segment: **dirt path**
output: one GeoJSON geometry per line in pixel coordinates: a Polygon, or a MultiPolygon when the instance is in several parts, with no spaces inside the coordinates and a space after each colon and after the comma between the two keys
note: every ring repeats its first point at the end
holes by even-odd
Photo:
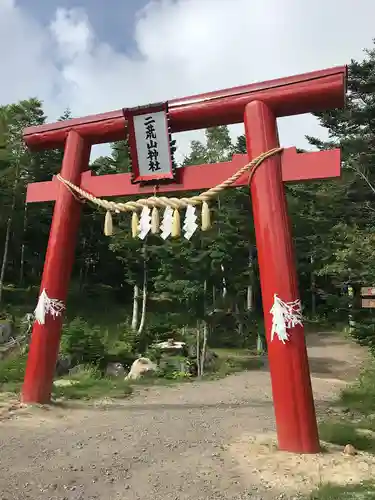
{"type": "MultiPolygon", "coordinates": [[[[84,406],[72,409],[35,410],[30,414],[22,412],[14,418],[0,423],[0,490],[2,500],[25,499],[67,500],[74,499],[180,500],[265,499],[283,498],[274,490],[261,490],[256,480],[256,472],[250,467],[246,474],[240,466],[237,457],[230,452],[230,444],[244,435],[266,434],[274,431],[274,420],[269,373],[265,370],[237,374],[218,381],[143,390],[129,400],[104,406],[84,406]]],[[[344,384],[343,380],[354,376],[364,355],[359,347],[328,334],[321,334],[309,337],[309,352],[317,410],[324,411],[325,404],[344,384]]]]}

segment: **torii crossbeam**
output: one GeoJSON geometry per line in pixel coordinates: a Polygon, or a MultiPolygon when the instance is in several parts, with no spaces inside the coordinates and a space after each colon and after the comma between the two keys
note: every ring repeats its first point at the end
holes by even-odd
{"type": "MultiPolygon", "coordinates": [[[[256,172],[251,183],[251,196],[258,253],[266,333],[279,449],[301,453],[317,453],[320,449],[303,326],[297,325],[289,328],[290,340],[285,344],[271,339],[272,319],[270,312],[276,294],[285,301],[296,301],[299,297],[292,239],[283,183],[331,178],[340,176],[340,150],[296,154],[295,148],[287,148],[281,155],[267,159],[256,172]]],[[[296,76],[194,96],[168,102],[170,123],[173,132],[244,122],[248,151],[248,155],[235,155],[231,161],[212,165],[202,165],[178,169],[177,182],[158,187],[158,193],[206,189],[220,183],[261,153],[279,146],[276,117],[326,110],[344,106],[346,86],[346,66],[296,76]]],[[[61,177],[99,197],[142,195],[153,192],[155,188],[132,184],[130,174],[93,176],[87,168],[92,144],[116,141],[124,138],[126,125],[123,110],[29,128],[24,131],[24,140],[31,149],[65,148],[61,177]]],[[[73,263],[81,206],[69,190],[55,179],[51,181],[28,185],[27,202],[55,201],[54,211],[41,286],[51,296],[65,303],[73,263]]],[[[45,324],[34,323],[22,395],[23,402],[49,403],[60,340],[62,320],[47,315],[45,324]]],[[[240,178],[234,187],[246,184],[246,180],[240,178]]]]}
{"type": "MultiPolygon", "coordinates": [[[[296,148],[287,148],[282,152],[281,159],[282,178],[283,182],[300,182],[306,180],[320,180],[340,176],[340,150],[336,149],[315,152],[297,153],[296,148]]],[[[232,161],[192,166],[180,168],[178,172],[178,182],[164,186],[159,190],[164,193],[207,189],[224,181],[249,162],[248,154],[235,154],[232,161]]],[[[112,174],[96,176],[89,170],[82,173],[79,184],[81,188],[97,197],[132,196],[149,194],[154,193],[154,187],[149,185],[133,184],[131,180],[131,174],[112,174]]],[[[28,185],[26,203],[53,201],[57,199],[60,183],[54,176],[52,181],[41,182],[28,185]]],[[[231,186],[234,187],[244,186],[248,182],[246,176],[243,176],[231,186]]]]}

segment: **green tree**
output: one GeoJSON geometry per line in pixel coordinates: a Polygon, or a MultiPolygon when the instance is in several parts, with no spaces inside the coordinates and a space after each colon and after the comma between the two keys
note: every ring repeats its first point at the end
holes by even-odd
{"type": "MultiPolygon", "coordinates": [[[[342,152],[342,176],[340,180],[317,184],[312,194],[311,209],[311,223],[308,231],[314,258],[312,266],[317,278],[317,282],[325,292],[323,307],[335,312],[337,317],[347,314],[348,298],[345,292],[346,286],[351,283],[359,293],[360,286],[375,284],[374,260],[375,196],[375,154],[374,150],[375,138],[375,49],[365,50],[365,58],[360,62],[352,60],[349,66],[347,104],[345,108],[317,114],[321,125],[329,129],[329,140],[325,142],[312,137],[308,138],[311,144],[321,149],[340,147],[342,152]]],[[[356,332],[362,342],[374,343],[375,333],[361,330],[356,332]]],[[[303,200],[301,196],[294,209],[303,214],[303,200]]],[[[372,313],[357,310],[357,318],[362,319],[372,313]]]]}

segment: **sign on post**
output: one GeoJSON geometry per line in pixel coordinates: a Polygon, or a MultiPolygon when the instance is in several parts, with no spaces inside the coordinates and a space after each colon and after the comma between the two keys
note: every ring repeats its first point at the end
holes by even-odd
{"type": "Polygon", "coordinates": [[[162,182],[173,182],[175,178],[176,168],[173,156],[175,149],[175,141],[172,141],[168,120],[168,102],[134,108],[129,108],[123,109],[124,116],[127,121],[128,143],[132,167],[132,183],[148,183],[158,184],[162,182]]]}
{"type": "Polygon", "coordinates": [[[361,302],[362,308],[375,308],[375,287],[361,287],[361,298],[362,296],[361,302]]]}

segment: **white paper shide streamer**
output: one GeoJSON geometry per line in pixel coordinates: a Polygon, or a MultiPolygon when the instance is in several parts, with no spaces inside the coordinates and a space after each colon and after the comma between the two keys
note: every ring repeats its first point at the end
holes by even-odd
{"type": "Polygon", "coordinates": [[[302,312],[301,301],[298,299],[292,302],[284,302],[274,293],[274,303],[270,311],[273,317],[271,335],[271,341],[273,341],[275,334],[284,345],[289,339],[288,330],[298,325],[302,325],[302,312]]]}
{"type": "Polygon", "coordinates": [[[65,306],[63,302],[57,299],[53,299],[49,298],[45,289],[44,288],[39,297],[38,303],[34,311],[34,315],[35,319],[39,324],[44,325],[45,323],[46,315],[50,314],[54,319],[62,314],[65,308],[65,306]]]}
{"type": "Polygon", "coordinates": [[[142,210],[139,222],[138,231],[139,229],[138,237],[143,240],[144,240],[148,233],[150,232],[151,228],[151,214],[150,216],[151,209],[145,206],[144,206],[142,210]]]}
{"type": "Polygon", "coordinates": [[[195,213],[196,211],[195,207],[191,205],[187,205],[186,212],[183,227],[184,235],[185,239],[191,240],[190,239],[198,227],[196,223],[197,217],[195,213]]]}
{"type": "Polygon", "coordinates": [[[163,219],[160,226],[161,233],[161,237],[165,240],[169,237],[172,231],[173,215],[173,210],[171,207],[167,206],[164,212],[163,219]]]}

